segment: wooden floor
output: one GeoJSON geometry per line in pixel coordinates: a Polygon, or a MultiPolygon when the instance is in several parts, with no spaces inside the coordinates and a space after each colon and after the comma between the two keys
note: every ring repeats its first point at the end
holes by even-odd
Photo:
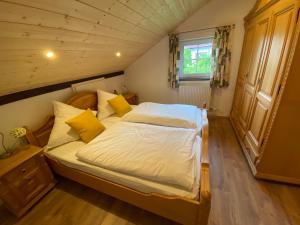
{"type": "MultiPolygon", "coordinates": [[[[300,187],[280,184],[263,181],[259,181],[253,178],[238,144],[228,120],[220,118],[210,119],[210,154],[212,166],[212,207],[209,224],[216,225],[300,225],[300,187]]],[[[174,225],[175,223],[127,204],[68,180],[64,179],[59,179],[60,183],[25,216],[19,220],[15,218],[5,209],[0,207],[0,225],[11,225],[15,224],[22,225],[127,225],[131,224],[152,225],[174,225]]]]}

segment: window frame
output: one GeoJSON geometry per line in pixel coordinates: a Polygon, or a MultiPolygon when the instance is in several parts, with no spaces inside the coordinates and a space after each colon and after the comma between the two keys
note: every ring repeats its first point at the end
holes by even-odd
{"type": "Polygon", "coordinates": [[[212,76],[212,72],[207,74],[203,74],[197,73],[190,74],[185,77],[184,76],[183,71],[184,53],[184,46],[189,45],[205,43],[211,42],[212,44],[213,40],[213,37],[204,37],[202,38],[197,38],[190,40],[181,40],[179,41],[180,55],[179,77],[179,81],[193,81],[206,80],[204,81],[210,80],[212,76]]]}

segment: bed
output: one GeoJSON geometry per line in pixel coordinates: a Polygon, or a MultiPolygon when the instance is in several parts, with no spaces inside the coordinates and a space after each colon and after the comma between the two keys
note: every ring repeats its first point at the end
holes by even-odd
{"type": "MultiPolygon", "coordinates": [[[[196,185],[194,185],[192,191],[187,191],[168,185],[158,184],[158,183],[122,174],[78,161],[74,153],[81,144],[79,140],[57,148],[52,151],[45,152],[45,156],[54,172],[60,175],[129,203],[182,224],[191,225],[203,225],[207,224],[210,210],[210,204],[211,200],[209,176],[208,141],[208,123],[206,111],[202,109],[201,132],[201,137],[197,137],[193,148],[199,148],[197,159],[198,160],[197,167],[198,173],[196,185]]],[[[54,122],[54,116],[47,118],[45,123],[36,130],[28,130],[27,134],[27,138],[30,144],[41,146],[46,145],[54,122]]],[[[66,103],[75,107],[83,109],[91,108],[97,110],[97,96],[95,92],[83,92],[75,95],[69,99],[66,103]]],[[[107,127],[117,122],[118,118],[108,118],[105,122],[107,127]]]]}

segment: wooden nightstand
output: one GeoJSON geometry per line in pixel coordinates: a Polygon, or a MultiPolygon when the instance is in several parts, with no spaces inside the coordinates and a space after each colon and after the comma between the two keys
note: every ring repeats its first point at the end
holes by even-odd
{"type": "Polygon", "coordinates": [[[42,153],[42,149],[35,146],[31,146],[25,150],[21,150],[9,158],[0,160],[0,197],[3,201],[5,206],[13,213],[17,216],[21,216],[52,188],[54,187],[55,181],[51,171],[46,162],[42,153]]]}
{"type": "Polygon", "coordinates": [[[126,94],[122,94],[125,99],[126,99],[129,104],[134,105],[138,105],[138,98],[137,94],[133,93],[124,93],[126,94]]]}

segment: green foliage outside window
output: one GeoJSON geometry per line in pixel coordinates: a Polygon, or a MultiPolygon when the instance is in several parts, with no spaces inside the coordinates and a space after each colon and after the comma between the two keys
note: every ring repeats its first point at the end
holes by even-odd
{"type": "Polygon", "coordinates": [[[200,51],[196,48],[189,48],[189,46],[188,46],[184,48],[183,65],[183,75],[194,74],[209,74],[212,72],[211,69],[211,47],[206,47],[201,50],[203,51],[200,51]]]}

